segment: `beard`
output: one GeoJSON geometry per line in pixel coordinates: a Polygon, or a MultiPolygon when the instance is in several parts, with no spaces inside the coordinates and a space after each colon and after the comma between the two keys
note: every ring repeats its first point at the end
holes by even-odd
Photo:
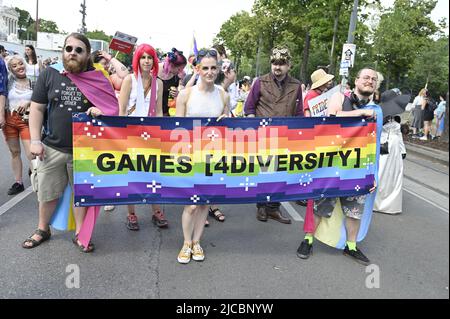
{"type": "Polygon", "coordinates": [[[87,63],[85,62],[81,62],[75,59],[72,59],[68,58],[63,60],[63,64],[66,71],[70,73],[78,74],[86,70],[87,68],[87,63]]]}
{"type": "Polygon", "coordinates": [[[363,89],[361,90],[359,89],[357,90],[360,95],[368,98],[369,97],[374,94],[375,90],[376,89],[363,89]]]}

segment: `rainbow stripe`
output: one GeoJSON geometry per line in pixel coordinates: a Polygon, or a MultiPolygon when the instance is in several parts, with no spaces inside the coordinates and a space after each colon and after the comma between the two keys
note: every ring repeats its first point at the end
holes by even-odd
{"type": "Polygon", "coordinates": [[[313,198],[350,196],[366,194],[373,185],[376,166],[377,133],[376,122],[359,118],[261,118],[225,119],[219,122],[215,119],[201,118],[161,118],[105,117],[94,120],[79,112],[73,118],[75,206],[90,206],[161,203],[184,204],[231,204],[288,201],[313,198]],[[242,162],[231,161],[233,156],[238,156],[248,164],[245,169],[240,166],[242,162]],[[182,157],[191,165],[190,169],[176,162],[182,157]],[[260,167],[271,158],[278,158],[278,164],[273,160],[268,168],[260,167]],[[219,161],[225,157],[227,166],[226,171],[219,161]],[[336,154],[348,154],[345,159],[336,154]],[[155,163],[148,159],[156,155],[155,163]],[[322,156],[323,167],[318,167],[322,156]],[[330,154],[336,153],[330,161],[330,154]],[[313,158],[318,159],[313,166],[313,158]]]}

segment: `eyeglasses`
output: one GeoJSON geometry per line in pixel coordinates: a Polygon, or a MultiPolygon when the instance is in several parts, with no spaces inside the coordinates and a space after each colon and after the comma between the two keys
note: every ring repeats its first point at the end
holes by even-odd
{"type": "Polygon", "coordinates": [[[69,45],[65,47],[65,52],[70,53],[71,53],[75,50],[76,53],[79,54],[83,53],[84,51],[84,49],[80,47],[74,47],[69,45]]]}
{"type": "Polygon", "coordinates": [[[374,82],[377,82],[378,80],[379,79],[375,77],[366,76],[362,77],[358,77],[365,81],[369,81],[370,80],[374,82]]]}

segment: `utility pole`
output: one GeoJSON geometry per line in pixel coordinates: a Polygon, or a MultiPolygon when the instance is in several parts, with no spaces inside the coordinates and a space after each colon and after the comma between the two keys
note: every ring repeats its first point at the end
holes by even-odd
{"type": "Polygon", "coordinates": [[[82,15],[82,25],[79,31],[82,34],[86,34],[87,32],[86,24],[85,19],[87,14],[86,11],[86,0],[83,0],[83,3],[81,5],[81,10],[79,11],[82,15]]]}
{"type": "MultiPolygon", "coordinates": [[[[347,43],[351,44],[352,43],[354,42],[354,33],[356,29],[357,18],[358,8],[358,0],[354,0],[353,8],[351,16],[348,34],[347,43]]],[[[341,85],[341,89],[344,90],[348,80],[347,76],[344,75],[342,79],[341,85]]]]}
{"type": "Polygon", "coordinates": [[[39,24],[39,12],[38,14],[39,8],[39,0],[36,0],[36,19],[35,24],[36,38],[36,42],[38,38],[39,24]]]}

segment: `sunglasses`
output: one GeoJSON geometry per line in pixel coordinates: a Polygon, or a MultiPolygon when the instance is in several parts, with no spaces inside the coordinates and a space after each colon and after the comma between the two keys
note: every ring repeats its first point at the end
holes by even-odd
{"type": "Polygon", "coordinates": [[[203,49],[198,52],[197,57],[207,57],[205,56],[217,57],[217,51],[213,50],[203,50],[203,49]]]}
{"type": "Polygon", "coordinates": [[[84,49],[80,47],[74,47],[69,45],[65,47],[65,52],[70,53],[71,53],[75,50],[76,53],[79,54],[83,53],[84,51],[84,49]]]}

